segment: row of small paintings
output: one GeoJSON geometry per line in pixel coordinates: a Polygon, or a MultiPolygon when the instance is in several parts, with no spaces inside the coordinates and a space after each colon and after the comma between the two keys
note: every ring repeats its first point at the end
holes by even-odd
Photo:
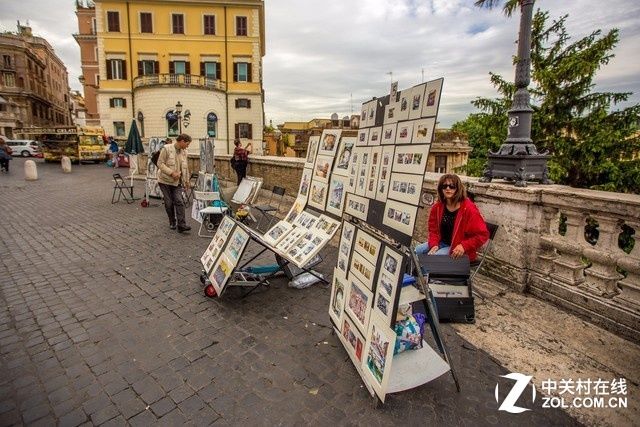
{"type": "Polygon", "coordinates": [[[381,126],[359,129],[356,142],[356,146],[365,146],[388,145],[394,144],[398,145],[411,144],[431,144],[434,134],[436,122],[435,117],[415,120],[404,121],[396,123],[392,123],[381,126]]]}

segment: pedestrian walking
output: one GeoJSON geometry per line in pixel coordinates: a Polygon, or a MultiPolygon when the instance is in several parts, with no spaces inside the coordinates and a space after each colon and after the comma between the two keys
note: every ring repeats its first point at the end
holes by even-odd
{"type": "Polygon", "coordinates": [[[6,144],[6,142],[3,137],[0,136],[0,170],[4,169],[8,174],[9,170],[9,164],[12,159],[12,150],[10,146],[6,144]]]}
{"type": "Polygon", "coordinates": [[[231,160],[231,164],[237,175],[237,184],[239,185],[243,178],[246,177],[246,172],[248,164],[248,154],[251,154],[252,150],[252,143],[249,143],[243,148],[239,139],[235,139],[234,144],[235,146],[233,156],[231,160]]]}
{"type": "Polygon", "coordinates": [[[160,188],[163,194],[165,207],[169,220],[169,225],[171,229],[176,229],[180,232],[190,231],[191,227],[186,224],[185,217],[185,204],[183,195],[184,191],[189,188],[189,183],[190,173],[188,169],[187,156],[186,150],[192,140],[190,136],[186,134],[180,134],[176,139],[176,143],[163,145],[159,155],[157,164],[158,168],[157,177],[160,188]]]}

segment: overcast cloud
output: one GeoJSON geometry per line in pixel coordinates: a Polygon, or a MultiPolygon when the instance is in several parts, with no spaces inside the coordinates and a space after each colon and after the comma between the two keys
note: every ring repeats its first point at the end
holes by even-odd
{"type": "MultiPolygon", "coordinates": [[[[335,112],[341,116],[357,113],[363,101],[389,92],[390,74],[399,82],[399,90],[423,81],[439,77],[445,78],[439,116],[441,126],[449,126],[475,110],[470,101],[478,96],[495,96],[495,91],[489,82],[488,73],[494,71],[511,80],[514,72],[510,61],[515,52],[519,17],[506,18],[499,9],[490,11],[474,8],[472,0],[266,0],[266,54],[264,61],[265,112],[267,121],[273,120],[274,125],[289,120],[308,120],[318,117],[326,117],[335,112]]],[[[634,91],[630,104],[640,103],[640,3],[636,0],[539,0],[535,6],[550,11],[553,18],[569,13],[568,32],[576,39],[599,28],[605,31],[614,28],[620,29],[620,41],[614,52],[616,56],[598,75],[596,90],[634,91]]],[[[30,23],[35,34],[46,38],[68,67],[70,88],[81,90],[79,47],[71,35],[77,31],[74,0],[27,0],[15,1],[1,0],[0,5],[0,30],[16,30],[16,20],[30,23]]]]}

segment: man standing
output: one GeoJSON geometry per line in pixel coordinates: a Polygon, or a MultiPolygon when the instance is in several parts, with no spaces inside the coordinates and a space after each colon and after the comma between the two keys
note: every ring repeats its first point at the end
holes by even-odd
{"type": "Polygon", "coordinates": [[[157,163],[158,169],[157,177],[160,188],[163,194],[165,207],[168,216],[171,229],[176,229],[180,232],[188,231],[192,228],[185,223],[185,207],[183,197],[183,188],[188,190],[190,174],[188,168],[186,149],[191,141],[191,137],[186,134],[180,134],[176,139],[176,143],[164,145],[160,152],[157,163]]]}
{"type": "Polygon", "coordinates": [[[244,177],[246,177],[246,173],[248,162],[248,154],[250,154],[252,150],[252,143],[247,144],[246,148],[243,148],[239,139],[235,139],[234,142],[235,147],[232,159],[232,166],[235,170],[237,175],[237,184],[239,185],[244,177]]]}

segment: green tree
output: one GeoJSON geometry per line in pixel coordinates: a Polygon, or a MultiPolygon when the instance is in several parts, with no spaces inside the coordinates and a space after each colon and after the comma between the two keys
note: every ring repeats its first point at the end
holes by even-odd
{"type": "MultiPolygon", "coordinates": [[[[618,42],[618,29],[613,29],[604,35],[600,29],[573,43],[565,28],[566,15],[549,23],[549,13],[538,10],[533,20],[531,63],[532,67],[532,84],[530,88],[533,109],[532,138],[541,151],[548,150],[552,155],[549,164],[551,178],[558,183],[574,186],[615,191],[640,193],[640,135],[638,131],[639,105],[613,111],[615,105],[628,99],[631,93],[593,92],[593,80],[598,70],[609,62],[613,56],[611,52],[618,42]]],[[[485,162],[487,150],[496,150],[506,138],[506,119],[515,86],[498,75],[490,72],[490,79],[501,97],[493,99],[478,98],[471,103],[482,112],[471,114],[466,120],[454,124],[452,129],[466,132],[473,148],[468,173],[479,176],[479,164],[485,162]]]]}

